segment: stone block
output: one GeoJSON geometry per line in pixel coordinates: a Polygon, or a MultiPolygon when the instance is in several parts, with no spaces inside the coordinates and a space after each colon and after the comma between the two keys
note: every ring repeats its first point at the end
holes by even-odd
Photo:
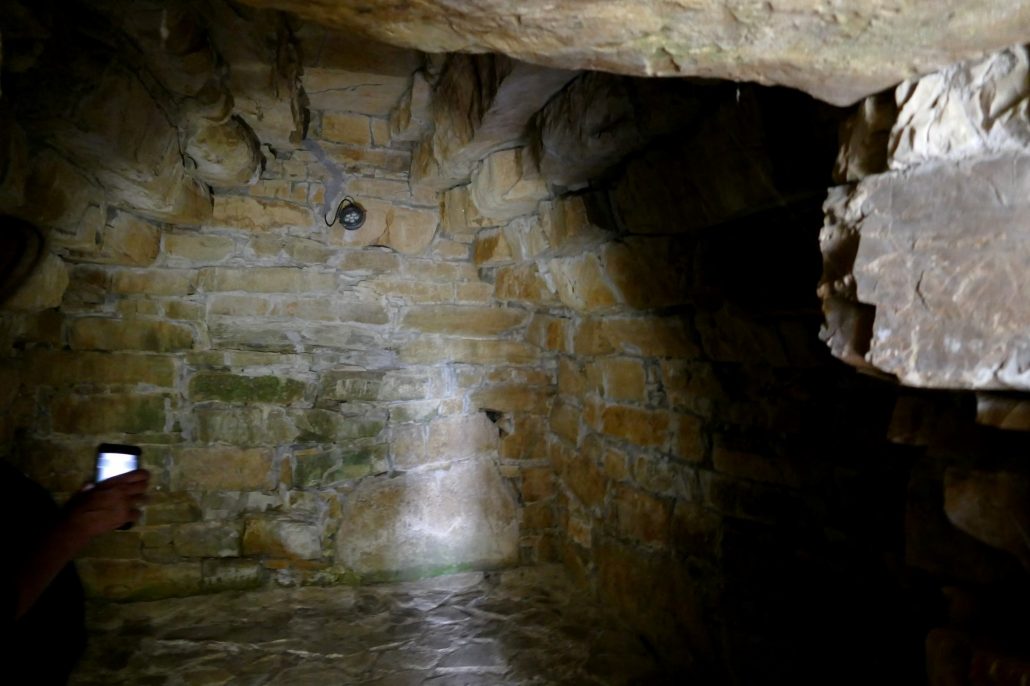
{"type": "Polygon", "coordinates": [[[414,73],[411,85],[391,112],[389,119],[389,134],[393,140],[410,143],[419,140],[432,124],[430,108],[432,96],[432,89],[426,77],[425,72],[420,70],[414,73]]]}
{"type": "Polygon", "coordinates": [[[539,227],[530,225],[524,239],[529,250],[536,253],[545,252],[550,256],[562,256],[573,257],[589,252],[597,254],[599,246],[610,241],[615,237],[614,233],[599,226],[591,220],[585,196],[576,195],[559,198],[541,205],[539,227]]]}
{"type": "Polygon", "coordinates": [[[427,333],[466,336],[495,336],[511,330],[524,324],[529,317],[526,311],[512,308],[436,305],[409,309],[402,320],[401,326],[427,333]]]}
{"type": "Polygon", "coordinates": [[[254,517],[246,520],[243,538],[243,555],[304,560],[322,559],[322,530],[320,526],[311,523],[280,518],[254,517]]]}
{"type": "Polygon", "coordinates": [[[73,321],[69,340],[73,350],[146,350],[158,352],[173,352],[187,350],[193,348],[193,330],[186,325],[154,320],[132,319],[119,320],[104,318],[84,318],[73,321]]]}
{"type": "Polygon", "coordinates": [[[193,263],[213,263],[222,261],[235,252],[235,243],[232,238],[225,236],[188,233],[164,233],[162,253],[170,260],[181,260],[193,263]]]}
{"type": "Polygon", "coordinates": [[[672,532],[672,501],[655,497],[648,493],[630,487],[616,486],[614,494],[613,504],[618,530],[620,535],[633,541],[651,544],[665,544],[669,542],[672,532]]]}
{"type": "MultiPolygon", "coordinates": [[[[555,288],[542,276],[537,264],[532,263],[500,267],[497,271],[494,294],[498,300],[517,300],[546,305],[558,305],[560,301],[555,288]]],[[[572,287],[566,282],[566,287],[572,287]]]]}
{"type": "Polygon", "coordinates": [[[111,279],[111,291],[115,293],[129,295],[168,296],[181,296],[193,294],[196,290],[197,272],[192,270],[121,270],[114,273],[111,279]]]}
{"type": "Polygon", "coordinates": [[[429,423],[427,438],[427,457],[433,461],[443,461],[456,460],[483,455],[496,454],[498,449],[499,429],[482,411],[473,415],[446,416],[437,418],[429,423]]]}
{"type": "Polygon", "coordinates": [[[546,183],[540,176],[531,155],[522,148],[513,148],[492,153],[483,160],[471,177],[470,192],[472,200],[481,214],[502,224],[518,216],[534,213],[540,201],[550,196],[546,183]]]}
{"type": "Polygon", "coordinates": [[[173,529],[173,547],[176,553],[183,557],[239,557],[241,549],[242,522],[203,521],[176,525],[173,529]]]}
{"type": "Polygon", "coordinates": [[[532,460],[546,458],[545,445],[546,426],[544,417],[536,415],[529,415],[519,414],[513,417],[512,425],[507,434],[500,439],[500,457],[506,460],[532,460]]]}
{"type": "Polygon", "coordinates": [[[526,341],[546,350],[561,352],[569,352],[568,339],[569,320],[544,314],[536,313],[532,316],[526,331],[526,341]]]}
{"type": "Polygon", "coordinates": [[[198,594],[201,588],[201,562],[176,564],[154,564],[140,560],[84,559],[76,562],[87,595],[113,601],[142,601],[198,594]]]}
{"type": "Polygon", "coordinates": [[[649,410],[627,406],[612,405],[605,408],[602,413],[603,432],[611,436],[617,437],[639,446],[660,448],[667,445],[670,422],[669,413],[661,410],[649,410]]]}
{"type": "Polygon", "coordinates": [[[386,444],[358,440],[345,442],[328,450],[320,448],[301,449],[293,451],[295,464],[293,478],[295,485],[302,487],[317,487],[326,486],[343,481],[358,479],[367,476],[375,471],[384,471],[388,449],[386,444]]]}
{"type": "Polygon", "coordinates": [[[366,211],[366,220],[361,228],[351,231],[341,228],[334,228],[331,238],[334,244],[343,247],[359,247],[377,245],[389,247],[403,254],[421,254],[430,244],[435,236],[439,220],[439,212],[435,209],[404,207],[384,200],[363,199],[362,204],[366,211]]]}
{"type": "Polygon", "coordinates": [[[187,494],[151,490],[144,512],[143,522],[148,528],[168,524],[176,524],[196,521],[200,519],[200,510],[195,500],[187,494]]]}
{"type": "Polygon", "coordinates": [[[547,387],[529,387],[519,384],[490,386],[473,392],[469,401],[478,409],[505,412],[525,412],[531,414],[545,414],[549,413],[552,391],[547,387]]]}
{"type": "Polygon", "coordinates": [[[292,441],[304,430],[294,425],[283,409],[278,407],[259,406],[198,405],[193,408],[196,430],[196,438],[202,443],[224,443],[240,446],[275,445],[292,441]]]}
{"type": "Polygon", "coordinates": [[[227,268],[215,267],[202,269],[200,282],[205,291],[242,291],[252,293],[327,293],[336,291],[336,273],[285,267],[237,268],[227,268]]]}
{"type": "Polygon", "coordinates": [[[699,417],[685,413],[673,414],[673,449],[677,458],[692,463],[702,462],[706,455],[704,431],[704,423],[699,417]]]}
{"type": "Polygon", "coordinates": [[[363,147],[370,147],[372,143],[370,121],[368,117],[356,114],[333,112],[323,112],[321,119],[321,137],[330,141],[363,147]]]}
{"type": "Polygon", "coordinates": [[[350,416],[329,410],[312,409],[308,410],[296,410],[291,415],[297,430],[296,440],[306,442],[333,442],[349,439],[377,436],[384,427],[386,415],[384,411],[379,410],[366,416],[350,416]]]}
{"type": "Polygon", "coordinates": [[[169,387],[174,386],[176,375],[176,360],[173,356],[86,352],[75,352],[34,350],[29,353],[26,360],[26,368],[30,370],[35,383],[54,386],[71,386],[79,384],[146,385],[169,387]]]}
{"type": "Polygon", "coordinates": [[[160,243],[160,230],[154,224],[124,212],[116,212],[99,233],[99,249],[87,258],[91,262],[136,266],[145,266],[153,263],[159,253],[160,243]]]}
{"type": "Polygon", "coordinates": [[[246,376],[216,372],[199,372],[190,377],[189,384],[189,398],[196,402],[214,400],[231,403],[266,403],[287,404],[297,401],[303,397],[306,384],[301,380],[271,376],[246,376]]]}
{"type": "Polygon", "coordinates": [[[202,589],[206,592],[212,592],[234,590],[248,590],[263,586],[268,576],[266,571],[260,563],[247,560],[223,559],[207,559],[202,561],[202,589]]]}
{"type": "Polygon", "coordinates": [[[63,260],[52,254],[47,254],[24,283],[9,297],[3,303],[4,309],[31,312],[59,307],[70,280],[68,270],[63,260]]]}
{"type": "Polygon", "coordinates": [[[578,445],[580,433],[580,410],[575,406],[559,400],[554,402],[550,415],[550,427],[555,434],[569,441],[574,445],[578,445]]]}
{"type": "Polygon", "coordinates": [[[607,318],[600,322],[601,331],[606,343],[594,349],[603,350],[615,349],[626,353],[651,357],[693,358],[699,356],[700,350],[694,339],[687,320],[677,317],[646,317],[642,318],[607,318]]]}
{"type": "Polygon", "coordinates": [[[944,485],[944,509],[950,522],[962,531],[991,546],[1011,553],[1023,563],[1024,567],[1030,570],[1030,546],[1027,539],[1027,533],[1030,529],[1030,478],[1018,473],[1006,471],[962,470],[949,467],[945,472],[944,485]]]}
{"type": "Polygon", "coordinates": [[[609,400],[634,401],[643,402],[646,398],[646,376],[643,364],[640,360],[629,358],[602,358],[596,363],[602,378],[603,392],[605,398],[609,400]]]}
{"type": "Polygon", "coordinates": [[[618,304],[618,298],[603,270],[597,257],[591,253],[576,257],[553,259],[547,263],[548,274],[554,281],[558,297],[564,305],[580,312],[593,312],[611,309],[618,304]]]}
{"type": "Polygon", "coordinates": [[[209,322],[209,334],[213,347],[225,349],[293,353],[305,351],[333,349],[347,351],[347,359],[361,365],[383,366],[394,362],[392,351],[384,350],[384,342],[381,337],[363,328],[342,322],[311,323],[299,330],[295,322],[252,322],[223,319],[219,318],[209,322]]]}
{"type": "Polygon", "coordinates": [[[573,454],[564,465],[561,474],[563,482],[585,508],[597,511],[603,504],[607,488],[607,481],[604,474],[590,458],[583,454],[573,454]]]}
{"type": "Polygon", "coordinates": [[[500,229],[495,228],[482,230],[476,234],[473,246],[473,261],[480,266],[491,266],[500,264],[509,263],[513,260],[512,252],[504,232],[500,229]]]}
{"type": "Polygon", "coordinates": [[[172,459],[171,484],[173,490],[224,491],[245,491],[268,490],[274,487],[273,452],[270,448],[241,448],[225,446],[183,447],[173,452],[172,459]]]}
{"type": "Polygon", "coordinates": [[[237,117],[230,117],[222,121],[213,121],[200,116],[193,116],[188,120],[183,148],[184,159],[189,166],[190,175],[213,187],[231,188],[245,185],[257,177],[262,168],[262,156],[259,150],[260,142],[250,128],[237,117]]]}
{"type": "Polygon", "coordinates": [[[514,498],[491,461],[471,460],[453,464],[444,469],[407,473],[391,478],[364,479],[343,503],[340,527],[336,537],[336,559],[368,579],[400,574],[438,573],[444,569],[465,568],[495,568],[516,564],[518,549],[518,528],[514,498]]]}
{"type": "Polygon", "coordinates": [[[125,395],[81,396],[68,394],[56,397],[51,406],[51,428],[58,433],[97,435],[117,433],[165,432],[167,395],[125,395]]]}
{"type": "Polygon", "coordinates": [[[510,364],[517,365],[534,364],[540,359],[540,351],[537,347],[514,341],[486,339],[482,340],[431,336],[424,336],[401,347],[399,354],[401,361],[410,364],[435,364],[444,360],[456,363],[491,365],[496,364],[510,364]]]}
{"type": "Polygon", "coordinates": [[[320,399],[348,402],[357,401],[378,401],[383,382],[384,372],[354,371],[331,371],[322,376],[319,395],[320,399]]]}

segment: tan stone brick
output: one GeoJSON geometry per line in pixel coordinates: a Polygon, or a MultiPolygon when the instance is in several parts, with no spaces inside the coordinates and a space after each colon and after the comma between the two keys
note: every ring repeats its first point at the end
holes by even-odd
{"type": "Polygon", "coordinates": [[[534,314],[528,325],[526,335],[526,341],[547,350],[552,350],[560,352],[568,352],[567,336],[569,320],[548,315],[534,314]]]}
{"type": "Polygon", "coordinates": [[[588,210],[582,196],[568,196],[549,202],[542,203],[540,207],[540,222],[543,241],[552,250],[552,254],[571,255],[581,254],[611,240],[612,234],[599,227],[590,221],[588,210]]]}
{"type": "Polygon", "coordinates": [[[591,253],[574,257],[553,259],[548,262],[548,270],[554,280],[558,296],[563,304],[577,311],[590,312],[607,310],[618,304],[617,296],[604,273],[596,256],[591,253]]]}
{"type": "Polygon", "coordinates": [[[404,254],[421,254],[429,245],[435,235],[440,216],[436,209],[408,208],[384,201],[372,199],[363,199],[361,203],[366,208],[366,220],[360,229],[349,231],[338,225],[333,228],[330,238],[332,244],[341,247],[359,247],[373,245],[384,245],[404,254]]]}
{"type": "Polygon", "coordinates": [[[219,372],[198,372],[190,377],[188,388],[188,397],[195,402],[214,400],[233,403],[264,403],[287,404],[302,399],[306,385],[303,381],[275,376],[248,376],[219,372]]]}
{"type": "Polygon", "coordinates": [[[154,270],[121,270],[113,274],[111,287],[113,292],[121,294],[142,294],[154,296],[163,295],[171,296],[182,295],[189,295],[195,292],[196,286],[197,274],[196,270],[154,270]]]}
{"type": "Polygon", "coordinates": [[[496,270],[495,297],[502,300],[522,300],[545,305],[554,305],[560,302],[541,275],[535,263],[500,267],[496,270]]]}
{"type": "Polygon", "coordinates": [[[526,467],[521,470],[521,494],[524,502],[530,503],[551,498],[555,493],[554,473],[550,467],[526,467]]]}
{"type": "Polygon", "coordinates": [[[279,231],[296,228],[305,229],[315,226],[315,217],[309,209],[300,205],[280,200],[263,199],[236,195],[214,195],[213,200],[213,208],[212,225],[217,226],[258,232],[271,231],[279,231]]]}
{"type": "Polygon", "coordinates": [[[306,560],[318,559],[322,557],[321,541],[322,533],[321,527],[315,524],[281,518],[256,517],[246,519],[242,545],[244,555],[258,555],[279,558],[306,560]]]}
{"type": "Polygon", "coordinates": [[[535,530],[548,529],[554,526],[554,511],[552,502],[548,501],[529,502],[525,494],[525,483],[523,486],[523,497],[526,502],[523,508],[523,515],[522,524],[523,530],[535,530]]]}
{"type": "Polygon", "coordinates": [[[528,319],[528,312],[511,308],[437,305],[439,306],[414,308],[408,311],[400,326],[428,333],[450,334],[469,336],[491,336],[503,333],[521,325],[528,319]]]}
{"type": "Polygon", "coordinates": [[[197,439],[203,443],[224,443],[239,446],[278,445],[296,440],[301,429],[289,420],[282,408],[255,406],[204,405],[193,407],[197,439]]]}
{"type": "Polygon", "coordinates": [[[372,142],[369,117],[350,113],[324,112],[322,116],[321,137],[326,140],[363,147],[370,147],[372,142]]]}
{"type": "Polygon", "coordinates": [[[271,311],[273,303],[268,298],[259,296],[223,295],[216,295],[209,298],[208,307],[208,312],[213,315],[240,316],[267,316],[271,311]]]}
{"type": "Polygon", "coordinates": [[[321,272],[285,267],[239,268],[215,268],[202,269],[200,283],[206,291],[243,291],[255,293],[306,293],[331,292],[336,290],[336,274],[329,272],[321,272]]]}
{"type": "Polygon", "coordinates": [[[519,414],[513,416],[512,426],[508,434],[502,437],[500,445],[500,455],[503,459],[518,460],[533,460],[546,458],[546,443],[545,439],[546,427],[545,417],[534,415],[519,414]]]}
{"type": "Polygon", "coordinates": [[[619,400],[642,401],[646,400],[646,376],[643,364],[640,360],[629,358],[602,358],[596,362],[602,378],[604,397],[609,400],[619,400]]]}
{"type": "Polygon", "coordinates": [[[116,433],[126,433],[161,432],[165,430],[165,409],[166,395],[125,395],[82,396],[74,395],[64,395],[56,397],[51,406],[51,424],[54,431],[60,433],[97,435],[116,433]]]}
{"type": "Polygon", "coordinates": [[[170,597],[195,595],[201,591],[201,562],[174,564],[154,564],[140,560],[120,560],[86,559],[78,562],[78,569],[88,596],[118,601],[151,600],[170,597]]]}
{"type": "Polygon", "coordinates": [[[412,364],[431,364],[450,362],[472,364],[535,364],[539,359],[539,349],[516,341],[492,340],[482,340],[428,336],[423,336],[401,347],[399,354],[401,361],[412,364]]]}
{"type": "Polygon", "coordinates": [[[642,409],[633,407],[613,405],[605,408],[602,413],[603,430],[606,434],[620,438],[639,446],[648,447],[661,447],[667,444],[670,421],[669,412],[642,409]]]}
{"type": "Polygon", "coordinates": [[[591,394],[582,400],[583,409],[582,414],[583,421],[591,430],[600,432],[603,431],[603,426],[602,413],[605,408],[604,401],[595,394],[591,394]]]}
{"type": "Polygon", "coordinates": [[[155,225],[125,212],[117,212],[101,231],[101,242],[99,250],[90,257],[90,261],[108,264],[138,265],[142,266],[152,264],[158,255],[160,243],[160,231],[155,225]]]}
{"type": "Polygon", "coordinates": [[[326,143],[321,144],[329,159],[342,166],[350,173],[373,173],[377,171],[400,174],[407,172],[411,164],[411,155],[409,151],[389,149],[372,149],[342,144],[326,143]]]}
{"type": "Polygon", "coordinates": [[[204,319],[205,312],[204,307],[201,303],[185,301],[172,301],[166,303],[164,307],[165,315],[170,319],[192,321],[199,321],[204,319]]]}
{"type": "Polygon", "coordinates": [[[52,254],[47,254],[17,291],[3,302],[4,309],[23,311],[36,311],[59,307],[70,280],[68,269],[63,260],[52,254]]]}
{"type": "Polygon", "coordinates": [[[181,259],[196,263],[209,263],[221,261],[233,254],[235,250],[235,243],[232,238],[225,236],[184,233],[179,234],[165,233],[163,251],[166,256],[171,259],[181,259]]]}
{"type": "Polygon", "coordinates": [[[117,313],[122,317],[130,318],[140,316],[160,316],[163,312],[161,304],[156,301],[134,298],[132,299],[120,300],[117,304],[117,313]]]}
{"type": "Polygon", "coordinates": [[[339,268],[343,272],[384,273],[398,273],[400,266],[400,258],[395,253],[379,248],[368,248],[366,249],[343,252],[340,259],[339,268]]]}
{"type": "Polygon", "coordinates": [[[290,201],[302,204],[307,201],[309,184],[305,182],[301,182],[282,179],[262,179],[248,186],[246,190],[248,195],[256,197],[273,198],[290,201]]]}
{"type": "Polygon", "coordinates": [[[564,402],[559,399],[553,405],[550,416],[550,426],[554,433],[564,438],[574,444],[578,444],[579,440],[580,424],[580,409],[572,405],[564,402]]]}
{"type": "Polygon", "coordinates": [[[614,496],[614,505],[619,532],[625,537],[635,541],[650,543],[668,543],[671,533],[672,503],[636,489],[623,486],[616,486],[614,496]]]}
{"type": "Polygon", "coordinates": [[[26,366],[34,382],[41,385],[66,386],[81,384],[124,384],[129,385],[144,384],[162,387],[174,386],[176,374],[176,360],[173,356],[85,352],[48,351],[34,350],[27,354],[26,366]]]}
{"type": "Polygon", "coordinates": [[[182,524],[172,527],[173,547],[176,553],[183,557],[239,557],[241,550],[242,522],[204,521],[182,524]]]}
{"type": "Polygon", "coordinates": [[[699,349],[692,337],[687,324],[683,319],[676,317],[658,318],[654,317],[642,318],[608,318],[603,321],[602,326],[603,333],[610,345],[626,353],[646,356],[690,358],[699,356],[699,349]]]}
{"type": "Polygon", "coordinates": [[[578,355],[605,355],[614,351],[612,344],[605,335],[602,319],[582,319],[574,324],[572,351],[578,355]]]}
{"type": "Polygon", "coordinates": [[[512,262],[512,252],[503,232],[499,229],[485,229],[476,234],[473,246],[473,259],[476,265],[487,266],[512,262]]]}
{"type": "Polygon", "coordinates": [[[497,426],[490,421],[484,413],[480,412],[473,415],[441,417],[432,421],[428,429],[427,450],[430,461],[447,461],[496,452],[498,447],[499,434],[497,426]]]}
{"type": "Polygon", "coordinates": [[[346,188],[350,195],[360,198],[374,198],[393,203],[399,203],[412,204],[412,195],[408,181],[401,179],[389,179],[359,176],[348,179],[346,188]]]}
{"type": "Polygon", "coordinates": [[[268,490],[274,487],[273,453],[271,448],[241,448],[225,446],[184,447],[173,451],[171,481],[172,490],[184,490],[217,491],[223,490],[238,491],[268,490]]]}
{"type": "Polygon", "coordinates": [[[370,120],[371,124],[372,138],[374,145],[381,147],[389,146],[391,138],[390,129],[390,122],[384,118],[374,118],[370,120]]]}
{"type": "Polygon", "coordinates": [[[290,258],[304,266],[326,264],[336,251],[318,241],[305,238],[286,237],[283,243],[283,249],[290,258]]]}
{"type": "Polygon", "coordinates": [[[380,277],[364,283],[377,295],[402,298],[414,304],[450,302],[454,299],[454,284],[429,283],[396,277],[380,277]]]}
{"type": "Polygon", "coordinates": [[[470,250],[467,243],[460,242],[437,236],[432,245],[431,250],[432,257],[442,260],[453,260],[468,261],[470,254],[470,250]]]}
{"type": "Polygon", "coordinates": [[[428,462],[438,461],[437,455],[428,455],[427,448],[426,435],[427,431],[425,426],[416,424],[403,424],[391,427],[389,433],[390,454],[396,467],[404,469],[422,465],[428,462]]]}
{"type": "Polygon", "coordinates": [[[541,200],[549,196],[546,182],[539,174],[532,156],[523,148],[511,148],[495,152],[487,156],[472,175],[470,186],[470,196],[482,215],[504,222],[518,216],[533,213],[541,200]]]}
{"type": "Polygon", "coordinates": [[[591,509],[598,508],[603,504],[607,487],[606,479],[593,461],[582,456],[574,453],[564,466],[563,481],[584,506],[591,509]]]}
{"type": "Polygon", "coordinates": [[[506,386],[495,386],[475,391],[470,398],[472,404],[479,409],[506,412],[513,412],[520,411],[532,414],[547,414],[549,409],[551,393],[547,387],[532,388],[519,385],[510,385],[506,386]]]}
{"type": "Polygon", "coordinates": [[[462,302],[488,303],[493,301],[493,294],[494,288],[493,284],[483,282],[455,283],[455,302],[462,302]]]}
{"type": "Polygon", "coordinates": [[[459,241],[470,241],[480,228],[491,225],[489,221],[482,217],[470,199],[468,185],[450,189],[442,194],[442,233],[459,241]]]}
{"type": "Polygon", "coordinates": [[[702,420],[694,415],[683,413],[674,415],[673,423],[675,435],[673,444],[677,457],[683,460],[694,463],[703,461],[705,456],[705,445],[702,420]]]}
{"type": "Polygon", "coordinates": [[[150,350],[158,352],[172,352],[192,349],[193,344],[193,330],[185,325],[161,321],[125,319],[121,320],[102,318],[84,318],[73,321],[70,338],[71,348],[77,350],[150,350]]]}
{"type": "Polygon", "coordinates": [[[333,299],[317,298],[289,298],[275,303],[272,312],[273,316],[320,321],[342,321],[375,324],[386,324],[389,320],[389,316],[381,304],[373,302],[350,302],[333,299]]]}
{"type": "Polygon", "coordinates": [[[581,366],[577,363],[575,359],[567,357],[560,357],[558,367],[558,388],[560,393],[574,397],[581,397],[585,395],[588,389],[586,377],[581,366]]]}
{"type": "Polygon", "coordinates": [[[465,282],[480,282],[478,272],[474,265],[466,263],[442,263],[434,260],[418,259],[407,260],[403,265],[403,273],[409,278],[426,281],[437,281],[450,283],[465,282]]]}
{"type": "Polygon", "coordinates": [[[624,481],[628,479],[630,474],[627,455],[621,451],[613,448],[606,448],[603,454],[603,470],[607,478],[613,481],[624,481]]]}

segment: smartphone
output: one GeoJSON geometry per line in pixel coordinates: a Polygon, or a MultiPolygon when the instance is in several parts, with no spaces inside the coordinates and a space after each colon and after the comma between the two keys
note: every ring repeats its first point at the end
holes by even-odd
{"type": "Polygon", "coordinates": [[[115,476],[139,469],[140,457],[142,452],[140,447],[131,445],[105,444],[98,445],[97,454],[95,482],[100,482],[115,476]]]}

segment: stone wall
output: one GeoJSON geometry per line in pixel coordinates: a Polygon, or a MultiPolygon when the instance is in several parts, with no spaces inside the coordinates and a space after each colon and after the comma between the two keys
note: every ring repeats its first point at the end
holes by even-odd
{"type": "MultiPolygon", "coordinates": [[[[26,151],[26,163],[6,176],[6,210],[40,224],[47,233],[48,255],[0,315],[4,386],[2,434],[7,457],[61,497],[90,478],[95,445],[103,441],[138,443],[153,477],[152,497],[140,526],[99,539],[79,565],[91,593],[114,599],[150,598],[277,583],[351,583],[534,562],[547,557],[552,519],[534,502],[542,465],[511,421],[510,413],[545,417],[554,374],[537,347],[524,341],[530,311],[497,303],[472,260],[472,234],[440,220],[440,197],[434,189],[407,181],[412,147],[403,134],[418,126],[418,96],[412,104],[413,73],[424,63],[420,55],[216,3],[191,16],[194,73],[219,63],[217,84],[230,109],[218,115],[244,137],[198,130],[193,94],[154,99],[146,88],[111,87],[104,95],[69,88],[58,119],[39,115],[33,79],[61,79],[49,66],[72,47],[48,44],[3,95],[25,137],[9,139],[26,151]],[[358,198],[369,214],[362,229],[351,232],[324,222],[345,193],[358,198]],[[181,199],[183,190],[198,191],[186,205],[155,204],[158,194],[181,199]],[[114,115],[115,111],[170,114],[147,123],[114,115]],[[247,172],[231,176],[242,144],[247,172]]],[[[152,63],[139,73],[122,67],[136,56],[115,50],[102,53],[109,68],[94,73],[82,65],[83,79],[169,83],[168,42],[157,41],[155,5],[145,3],[107,31],[131,30],[152,63]]]]}

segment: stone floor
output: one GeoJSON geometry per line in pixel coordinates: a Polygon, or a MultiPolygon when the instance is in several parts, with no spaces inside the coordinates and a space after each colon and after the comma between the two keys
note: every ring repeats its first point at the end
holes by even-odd
{"type": "Polygon", "coordinates": [[[603,610],[573,588],[559,567],[538,567],[491,573],[466,573],[416,582],[363,587],[303,588],[234,593],[93,608],[90,615],[91,645],[71,683],[79,686],[213,684],[251,685],[268,684],[310,685],[447,686],[494,684],[655,684],[675,682],[661,671],[638,638],[616,624],[603,610]]]}

